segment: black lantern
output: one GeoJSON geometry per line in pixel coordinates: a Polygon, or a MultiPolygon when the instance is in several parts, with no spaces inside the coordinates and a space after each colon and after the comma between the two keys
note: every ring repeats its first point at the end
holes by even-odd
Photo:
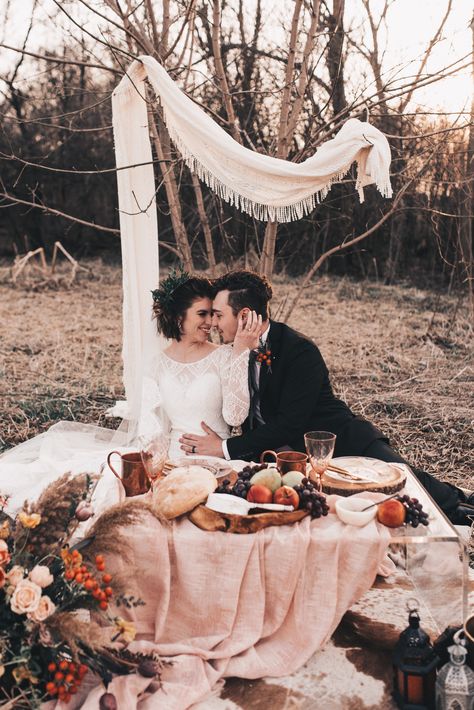
{"type": "Polygon", "coordinates": [[[408,618],[409,626],[401,633],[393,653],[394,681],[394,690],[393,694],[398,706],[404,710],[427,710],[435,707],[435,694],[436,668],[439,660],[433,649],[428,634],[420,626],[420,618],[416,606],[410,605],[408,618]]]}

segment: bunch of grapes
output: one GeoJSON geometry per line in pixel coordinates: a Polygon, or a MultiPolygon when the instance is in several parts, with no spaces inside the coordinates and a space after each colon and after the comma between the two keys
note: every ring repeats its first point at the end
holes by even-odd
{"type": "Polygon", "coordinates": [[[224,493],[234,495],[246,499],[249,490],[251,486],[250,480],[254,474],[263,469],[267,468],[267,464],[262,464],[253,466],[247,465],[238,474],[238,479],[232,487],[230,480],[226,477],[216,489],[215,493],[224,493]]]}
{"type": "Polygon", "coordinates": [[[411,498],[407,495],[404,495],[398,498],[403,504],[406,510],[406,516],[405,520],[406,524],[411,524],[415,529],[420,524],[425,526],[429,525],[428,514],[423,510],[422,505],[417,498],[411,498]]]}
{"type": "Polygon", "coordinates": [[[295,486],[294,490],[297,492],[300,500],[299,505],[299,509],[307,510],[310,514],[312,519],[327,515],[329,511],[325,496],[317,490],[308,478],[303,478],[300,485],[295,486]]]}

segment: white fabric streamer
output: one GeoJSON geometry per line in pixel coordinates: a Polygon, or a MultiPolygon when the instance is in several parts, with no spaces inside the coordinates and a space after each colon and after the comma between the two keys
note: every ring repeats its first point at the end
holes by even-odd
{"type": "Polygon", "coordinates": [[[141,381],[150,374],[150,358],[156,354],[159,345],[150,320],[150,290],[158,286],[158,237],[154,192],[155,188],[145,95],[145,79],[149,80],[162,106],[164,117],[170,136],[189,168],[223,199],[258,219],[287,222],[301,218],[311,212],[319,201],[325,197],[331,186],[346,174],[353,162],[357,163],[358,172],[356,186],[363,202],[363,187],[374,182],[382,195],[389,198],[392,194],[389,176],[391,155],[388,141],[377,128],[354,119],[348,120],[334,138],[321,145],[315,154],[300,164],[260,154],[240,145],[182,91],[158,62],[152,56],[142,56],[133,62],[113,93],[112,100],[116,159],[117,167],[141,165],[117,171],[123,267],[124,305],[123,351],[124,381],[128,410],[114,408],[114,412],[132,419],[138,416],[140,408],[141,381]]]}

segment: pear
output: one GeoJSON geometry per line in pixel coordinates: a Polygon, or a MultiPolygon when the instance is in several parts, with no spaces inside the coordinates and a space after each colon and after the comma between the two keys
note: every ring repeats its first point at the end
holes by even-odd
{"type": "Polygon", "coordinates": [[[293,470],[288,472],[282,476],[282,485],[287,486],[294,488],[295,486],[300,485],[302,480],[305,476],[299,471],[293,470]]]}
{"type": "Polygon", "coordinates": [[[253,485],[261,485],[265,486],[270,489],[274,493],[282,484],[282,479],[279,472],[276,468],[269,467],[259,471],[253,475],[249,482],[253,485]]]}

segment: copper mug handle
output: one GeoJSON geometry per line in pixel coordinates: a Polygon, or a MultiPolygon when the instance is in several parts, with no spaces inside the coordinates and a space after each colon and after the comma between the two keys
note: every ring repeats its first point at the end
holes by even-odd
{"type": "Polygon", "coordinates": [[[112,465],[110,461],[112,455],[115,454],[119,455],[122,460],[122,456],[119,451],[113,451],[108,454],[107,461],[107,463],[109,467],[115,476],[123,483],[122,478],[117,472],[112,465]]]}
{"type": "Polygon", "coordinates": [[[275,463],[277,463],[278,457],[277,453],[273,450],[267,450],[263,451],[260,457],[260,463],[265,463],[265,456],[268,454],[270,454],[275,457],[275,463]]]}

